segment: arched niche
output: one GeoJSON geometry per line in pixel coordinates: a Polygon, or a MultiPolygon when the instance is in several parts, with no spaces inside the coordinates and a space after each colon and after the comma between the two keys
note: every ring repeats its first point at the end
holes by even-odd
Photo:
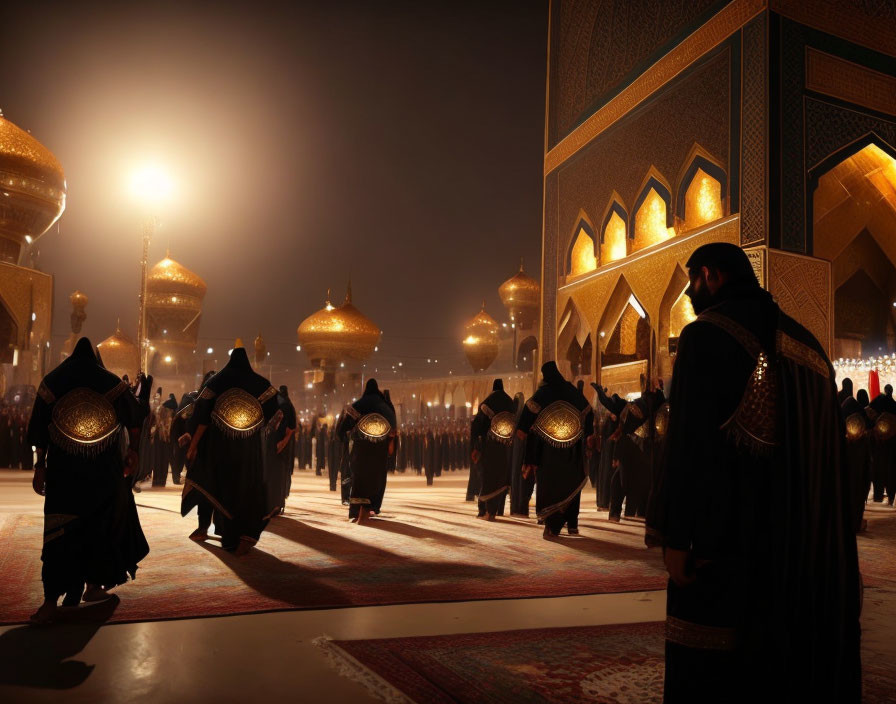
{"type": "Polygon", "coordinates": [[[568,277],[574,277],[589,273],[597,268],[599,261],[599,252],[593,226],[581,213],[574,231],[566,257],[566,272],[568,277]]]}
{"type": "Polygon", "coordinates": [[[694,151],[679,183],[676,205],[676,213],[680,223],[681,231],[693,230],[725,216],[728,184],[727,175],[719,164],[698,152],[694,151]]]}
{"type": "Polygon", "coordinates": [[[630,228],[631,248],[632,252],[666,241],[675,235],[671,193],[669,187],[655,175],[648,175],[633,208],[634,215],[633,220],[634,226],[630,228]]]}
{"type": "Polygon", "coordinates": [[[593,365],[584,366],[583,349],[590,335],[590,330],[584,318],[580,313],[574,301],[570,299],[567,303],[562,316],[558,337],[557,353],[557,361],[562,373],[568,378],[574,378],[578,376],[588,376],[592,374],[593,365]]]}
{"type": "Polygon", "coordinates": [[[519,344],[517,350],[517,368],[527,370],[532,369],[537,358],[538,344],[535,336],[530,335],[523,339],[519,344]]]}
{"type": "Polygon", "coordinates": [[[638,392],[642,387],[642,379],[649,377],[652,337],[650,322],[643,306],[634,294],[624,275],[619,279],[608,301],[598,327],[597,336],[601,384],[621,395],[638,392]]]}
{"type": "Polygon", "coordinates": [[[689,299],[684,293],[689,284],[689,279],[685,271],[680,265],[676,265],[668,283],[660,306],[658,328],[657,371],[660,377],[666,379],[671,376],[672,366],[677,350],[677,344],[683,327],[696,317],[689,299]]]}
{"type": "Polygon", "coordinates": [[[622,259],[629,253],[628,226],[628,213],[615,194],[604,216],[601,227],[599,257],[600,263],[604,264],[622,259]]]}

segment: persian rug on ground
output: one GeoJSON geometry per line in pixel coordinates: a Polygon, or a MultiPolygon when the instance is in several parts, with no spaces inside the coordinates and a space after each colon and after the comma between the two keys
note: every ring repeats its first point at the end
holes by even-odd
{"type": "MultiPolygon", "coordinates": [[[[546,542],[534,520],[504,517],[493,523],[475,520],[475,504],[464,503],[465,482],[455,480],[427,488],[423,479],[390,480],[382,517],[365,526],[351,525],[337,496],[326,491],[327,478],[296,474],[286,515],[273,519],[255,549],[242,559],[221,551],[219,542],[195,543],[186,538],[196,525],[195,514],[181,519],[177,487],[142,492],[135,498],[151,552],[141,564],[135,580],[114,590],[122,600],[111,621],[135,621],[235,614],[277,610],[571,595],[663,589],[666,581],[659,551],[643,547],[643,523],[610,524],[593,511],[582,511],[581,536],[546,542]]],[[[24,622],[41,602],[40,557],[43,518],[36,510],[0,515],[0,623],[24,622]]]]}
{"type": "MultiPolygon", "coordinates": [[[[392,704],[477,704],[484,702],[499,704],[566,704],[570,702],[591,702],[597,704],[659,704],[662,700],[664,664],[664,623],[645,623],[369,640],[333,641],[323,638],[316,641],[339,672],[364,684],[371,693],[392,704]]],[[[887,669],[876,664],[865,667],[864,702],[870,704],[889,702],[896,680],[887,669]]]]}

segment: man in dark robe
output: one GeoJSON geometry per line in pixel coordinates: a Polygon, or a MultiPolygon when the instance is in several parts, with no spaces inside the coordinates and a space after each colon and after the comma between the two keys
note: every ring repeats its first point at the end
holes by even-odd
{"type": "Polygon", "coordinates": [[[807,330],[786,315],[758,283],[745,253],[736,245],[715,243],[698,248],[687,263],[691,283],[687,291],[698,317],[681,334],[672,378],[669,425],[655,512],[648,524],[647,544],[661,544],[670,578],[667,595],[665,701],[794,701],[857,702],[861,699],[859,628],[860,587],[850,488],[834,371],[822,347],[807,330]]]}
{"type": "Polygon", "coordinates": [[[135,403],[125,383],[97,363],[93,347],[87,338],[80,338],[70,356],[44,378],[38,390],[28,430],[29,443],[38,449],[33,481],[34,490],[45,497],[42,580],[44,588],[44,603],[31,619],[38,624],[51,622],[55,616],[58,598],[65,594],[65,606],[77,606],[86,583],[85,602],[107,599],[106,589],[122,584],[135,576],[138,564],[149,550],[141,528],[126,472],[132,471],[137,462],[136,448],[139,437],[139,418],[135,403]],[[128,432],[131,445],[123,458],[121,440],[122,429],[128,432]]]}
{"type": "Polygon", "coordinates": [[[650,454],[652,450],[648,431],[651,421],[649,406],[646,398],[642,397],[627,405],[622,412],[613,450],[613,473],[611,483],[609,518],[610,522],[619,522],[622,514],[623,502],[625,503],[625,517],[630,518],[643,518],[646,513],[648,496],[650,489],[650,454]]]}
{"type": "Polygon", "coordinates": [[[269,511],[279,515],[285,512],[285,506],[291,486],[291,481],[293,454],[291,443],[295,432],[296,420],[295,409],[288,395],[288,388],[282,384],[276,397],[278,409],[269,425],[265,440],[266,453],[265,460],[265,470],[269,511]]]}
{"type": "MultiPolygon", "coordinates": [[[[519,434],[515,433],[511,447],[511,472],[510,511],[512,516],[529,518],[529,506],[535,485],[535,476],[534,471],[524,476],[522,471],[525,458],[526,439],[519,434]]],[[[515,408],[515,418],[517,426],[525,405],[525,399],[520,391],[514,397],[515,408]]]]}
{"type": "Polygon", "coordinates": [[[325,423],[318,427],[316,438],[315,458],[316,462],[315,468],[317,476],[322,476],[324,468],[326,470],[326,461],[328,449],[328,442],[329,438],[328,425],[325,423]]]}
{"type": "Polygon", "coordinates": [[[272,513],[268,503],[264,472],[264,436],[267,424],[277,411],[277,392],[267,379],[252,370],[245,348],[238,342],[225,366],[207,382],[196,403],[197,426],[187,454],[188,463],[196,461],[199,445],[208,431],[209,437],[203,448],[205,455],[194,476],[188,478],[188,486],[202,493],[213,504],[215,525],[222,538],[222,547],[239,555],[245,554],[256,544],[272,513]]]}
{"type": "Polygon", "coordinates": [[[871,484],[871,442],[870,433],[872,425],[859,402],[850,395],[841,405],[846,431],[846,450],[854,515],[854,528],[857,533],[864,529],[864,511],[871,484]]]}
{"type": "Polygon", "coordinates": [[[172,446],[174,440],[171,436],[171,425],[178,405],[173,394],[169,394],[168,398],[160,405],[158,413],[156,437],[157,442],[153,472],[153,486],[166,486],[169,465],[173,458],[173,451],[172,446]]]}
{"type": "Polygon", "coordinates": [[[547,539],[556,538],[565,524],[570,535],[578,534],[578,518],[581,492],[588,481],[585,467],[586,445],[591,443],[593,428],[593,410],[585,397],[575,386],[564,379],[555,362],[551,360],[542,366],[543,383],[526,403],[516,431],[526,440],[523,474],[536,473],[536,504],[537,516],[545,525],[543,537],[547,539]]]}
{"type": "Polygon", "coordinates": [[[873,433],[872,456],[873,502],[882,503],[886,497],[891,506],[896,492],[896,458],[896,401],[892,396],[892,387],[888,383],[884,388],[884,392],[876,396],[865,411],[874,423],[873,433]]]}
{"type": "Polygon", "coordinates": [[[216,371],[208,371],[197,390],[183,396],[174,420],[182,421],[183,430],[175,439],[183,453],[186,469],[186,480],[182,491],[181,508],[181,515],[185,516],[195,507],[197,511],[198,523],[197,528],[189,535],[190,539],[201,542],[207,539],[213,516],[214,507],[211,502],[197,487],[196,479],[205,477],[210,470],[204,467],[204,463],[208,456],[204,446],[208,441],[209,435],[205,434],[198,444],[197,457],[191,462],[187,462],[186,454],[198,426],[198,417],[195,412],[197,399],[210,378],[215,375],[216,371]]]}
{"type": "Polygon", "coordinates": [[[394,452],[394,441],[396,421],[394,410],[379,390],[376,379],[368,379],[363,394],[356,402],[346,407],[335,433],[342,438],[352,437],[350,460],[352,483],[349,511],[349,518],[360,525],[369,519],[370,515],[380,513],[385,490],[388,460],[394,452]]]}
{"type": "Polygon", "coordinates": [[[607,414],[600,428],[600,460],[598,464],[596,488],[596,506],[598,511],[609,511],[611,500],[611,490],[612,480],[615,470],[613,463],[617,435],[616,431],[619,427],[619,418],[626,405],[626,401],[614,393],[610,398],[604,388],[597,384],[592,383],[600,403],[606,410],[607,414]]]}
{"type": "Polygon", "coordinates": [[[510,466],[511,457],[510,452],[516,424],[515,419],[516,405],[511,397],[504,391],[502,379],[495,379],[493,383],[493,391],[480,405],[477,413],[472,420],[471,429],[472,463],[480,465],[478,496],[478,517],[492,522],[498,514],[503,512],[504,503],[510,486],[511,471],[510,466]]]}
{"type": "Polygon", "coordinates": [[[424,438],[424,466],[427,486],[433,485],[433,479],[435,475],[436,449],[436,436],[430,424],[426,428],[424,438]]]}
{"type": "Polygon", "coordinates": [[[170,439],[172,450],[171,471],[173,483],[177,485],[182,485],[182,475],[186,462],[186,445],[179,440],[188,432],[187,421],[184,410],[188,406],[192,407],[198,396],[198,392],[189,392],[182,396],[180,402],[175,409],[170,431],[170,439]]]}
{"type": "Polygon", "coordinates": [[[843,404],[848,399],[853,397],[853,381],[849,378],[844,378],[841,385],[841,389],[838,393],[838,403],[843,404]]]}

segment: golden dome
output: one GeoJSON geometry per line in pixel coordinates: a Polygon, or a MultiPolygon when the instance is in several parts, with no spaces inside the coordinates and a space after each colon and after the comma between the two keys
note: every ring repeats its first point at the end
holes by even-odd
{"type": "Polygon", "coordinates": [[[519,272],[502,284],[498,290],[503,304],[510,314],[512,320],[520,326],[529,328],[537,318],[540,307],[540,284],[534,279],[526,274],[521,260],[519,272]]]}
{"type": "Polygon", "coordinates": [[[17,261],[22,244],[37,239],[60,217],[65,208],[66,186],[63,169],[54,155],[33,137],[0,116],[0,192],[3,196],[0,200],[0,260],[17,261]]]}
{"type": "Polygon", "coordinates": [[[379,328],[359,311],[352,303],[351,285],[349,285],[344,303],[338,307],[332,306],[328,294],[325,307],[305,319],[299,326],[297,332],[299,341],[314,365],[325,366],[333,366],[346,360],[364,361],[372,354],[379,340],[381,332],[379,328]]]}
{"type": "Polygon", "coordinates": [[[96,348],[100,351],[104,367],[119,376],[126,374],[133,380],[138,369],[138,350],[137,345],[125,336],[118,326],[115,333],[98,344],[96,348]]]}
{"type": "Polygon", "coordinates": [[[466,335],[463,341],[464,351],[468,361],[475,371],[482,371],[486,369],[493,363],[499,352],[500,344],[498,335],[499,327],[497,323],[485,310],[485,304],[483,300],[482,310],[465,325],[465,331],[466,335]]]}
{"type": "MultiPolygon", "coordinates": [[[[152,267],[147,277],[147,293],[152,294],[166,294],[173,297],[179,294],[197,299],[197,303],[203,299],[207,291],[207,285],[199,276],[171,258],[167,253],[165,258],[152,267]]],[[[177,304],[177,300],[172,301],[177,304]]]]}
{"type": "Polygon", "coordinates": [[[83,293],[76,289],[70,296],[70,302],[73,308],[81,308],[86,307],[88,301],[88,297],[83,293]]]}

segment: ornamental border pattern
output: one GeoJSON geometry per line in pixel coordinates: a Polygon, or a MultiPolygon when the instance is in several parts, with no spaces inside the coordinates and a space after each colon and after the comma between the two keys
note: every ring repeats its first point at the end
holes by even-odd
{"type": "Polygon", "coordinates": [[[545,155],[544,174],[549,174],[578,152],[592,140],[702,56],[716,47],[766,8],[766,0],[734,0],[657,62],[561,141],[545,155]]]}

